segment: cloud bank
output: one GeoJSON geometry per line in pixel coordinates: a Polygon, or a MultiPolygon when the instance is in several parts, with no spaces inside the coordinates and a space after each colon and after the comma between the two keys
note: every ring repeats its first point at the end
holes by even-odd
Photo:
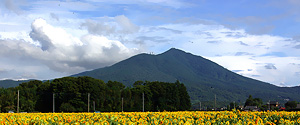
{"type": "Polygon", "coordinates": [[[104,36],[99,35],[87,34],[83,35],[79,38],[72,35],[67,32],[62,28],[53,26],[49,24],[43,19],[40,18],[35,20],[31,25],[31,31],[29,35],[32,40],[39,44],[31,44],[31,43],[21,39],[20,40],[4,39],[0,40],[0,57],[13,58],[22,62],[21,58],[26,58],[27,60],[36,61],[45,65],[51,70],[64,73],[71,74],[93,69],[110,65],[124,59],[139,53],[139,50],[135,48],[127,48],[124,44],[119,41],[115,40],[110,40],[104,36]]]}
{"type": "Polygon", "coordinates": [[[161,53],[173,47],[178,48],[209,59],[236,73],[249,77],[281,86],[292,86],[299,85],[300,63],[299,59],[300,39],[296,29],[300,20],[298,12],[299,8],[294,0],[270,2],[262,2],[260,6],[250,1],[232,2],[199,1],[161,0],[149,0],[145,1],[135,0],[125,1],[121,0],[111,1],[106,0],[68,1],[27,1],[1,0],[0,5],[0,79],[10,78],[15,79],[28,79],[32,78],[43,79],[50,79],[110,65],[134,55],[142,52],[161,53]],[[252,8],[251,14],[244,12],[249,12],[248,5],[252,8]],[[239,14],[231,8],[240,9],[239,14]],[[234,14],[223,16],[224,12],[234,14]],[[273,13],[279,11],[283,13],[273,13]],[[222,5],[221,9],[217,8],[222,5]]]}

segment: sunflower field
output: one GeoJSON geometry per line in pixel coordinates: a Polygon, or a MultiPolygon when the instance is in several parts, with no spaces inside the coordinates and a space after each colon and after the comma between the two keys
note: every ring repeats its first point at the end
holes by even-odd
{"type": "Polygon", "coordinates": [[[247,124],[258,125],[262,124],[271,125],[276,125],[280,124],[285,125],[293,125],[300,124],[300,112],[278,112],[274,111],[270,112],[252,112],[230,111],[211,112],[209,111],[179,111],[177,112],[121,112],[99,113],[0,113],[0,121],[1,125],[30,125],[34,124],[43,125],[64,125],[68,124],[87,125],[117,125],[121,124],[128,125],[152,124],[157,125],[161,124],[166,125],[182,125],[208,125],[212,124],[227,125],[231,124],[242,125],[249,125],[247,124]]]}

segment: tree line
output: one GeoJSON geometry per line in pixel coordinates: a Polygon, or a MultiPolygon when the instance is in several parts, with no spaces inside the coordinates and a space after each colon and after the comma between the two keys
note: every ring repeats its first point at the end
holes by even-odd
{"type": "Polygon", "coordinates": [[[143,100],[144,102],[144,107],[145,111],[162,111],[166,110],[168,111],[189,110],[191,106],[190,97],[187,92],[186,88],[183,83],[177,81],[173,83],[154,81],[156,82],[142,81],[137,81],[130,87],[125,87],[122,83],[115,81],[108,81],[106,84],[104,81],[88,77],[66,77],[44,82],[36,80],[23,83],[16,87],[4,89],[5,88],[0,88],[0,112],[17,111],[17,92],[19,89],[19,112],[53,112],[53,96],[55,101],[55,112],[87,112],[89,107],[89,111],[103,111],[107,112],[116,111],[127,111],[143,111],[143,100]],[[88,100],[90,105],[88,106],[88,100]]]}
{"type": "MultiPolygon", "coordinates": [[[[274,106],[274,103],[271,107],[270,102],[270,101],[265,104],[263,102],[261,98],[253,98],[250,94],[244,105],[244,107],[249,106],[257,106],[258,109],[262,111],[272,110],[276,110],[278,111],[280,107],[284,107],[285,109],[283,110],[292,111],[299,111],[300,109],[295,109],[297,108],[297,104],[300,104],[296,101],[288,101],[285,103],[280,105],[278,102],[278,106],[274,106]]],[[[235,104],[236,107],[234,108],[238,108],[239,107],[235,104]]],[[[231,106],[234,103],[230,103],[231,106]]],[[[275,102],[277,102],[276,100],[275,102]]]]}

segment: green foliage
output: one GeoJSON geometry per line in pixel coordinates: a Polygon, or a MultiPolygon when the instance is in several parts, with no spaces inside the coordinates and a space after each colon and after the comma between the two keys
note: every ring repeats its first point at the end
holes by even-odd
{"type": "Polygon", "coordinates": [[[262,102],[260,98],[252,98],[252,95],[249,95],[249,96],[245,103],[245,106],[258,106],[262,105],[262,102]]]}
{"type": "Polygon", "coordinates": [[[289,101],[285,103],[285,106],[287,110],[295,109],[296,108],[298,103],[295,101],[289,101]]]}
{"type": "Polygon", "coordinates": [[[17,95],[15,91],[11,88],[5,89],[1,88],[0,91],[1,108],[1,112],[7,112],[11,110],[14,111],[18,110],[16,108],[16,99],[17,95]]]}
{"type": "Polygon", "coordinates": [[[231,102],[229,105],[229,107],[227,107],[229,111],[230,111],[234,109],[239,109],[238,105],[239,107],[238,103],[234,102],[231,102]]]}
{"type": "Polygon", "coordinates": [[[262,99],[258,98],[252,98],[252,95],[249,95],[248,99],[246,100],[245,105],[244,107],[249,106],[256,106],[260,108],[262,108],[260,107],[264,104],[263,103],[262,99]]]}
{"type": "Polygon", "coordinates": [[[72,104],[68,103],[62,103],[60,107],[60,110],[66,112],[71,112],[76,111],[76,109],[72,104]]]}
{"type": "Polygon", "coordinates": [[[17,91],[20,90],[20,112],[32,112],[36,111],[45,112],[52,112],[53,105],[53,93],[55,98],[55,112],[86,112],[88,109],[88,95],[90,95],[90,111],[94,111],[94,103],[96,111],[122,111],[122,97],[123,99],[123,107],[124,111],[142,111],[142,96],[144,92],[145,111],[170,110],[189,110],[191,105],[189,96],[184,85],[177,80],[176,83],[139,81],[135,82],[133,87],[125,87],[122,83],[115,81],[109,81],[105,84],[102,80],[98,80],[90,77],[66,77],[62,78],[52,80],[44,82],[35,80],[23,83],[14,88],[8,88],[6,89],[0,88],[0,106],[1,112],[6,112],[10,110],[16,111],[17,95],[17,91]]]}

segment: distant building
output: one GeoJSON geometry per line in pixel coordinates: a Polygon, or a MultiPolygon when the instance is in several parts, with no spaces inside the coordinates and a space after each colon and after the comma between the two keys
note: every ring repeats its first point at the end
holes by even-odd
{"type": "Polygon", "coordinates": [[[279,105],[280,104],[276,101],[270,101],[270,107],[278,107],[279,105]]]}
{"type": "MultiPolygon", "coordinates": [[[[274,101],[268,101],[270,102],[266,102],[268,103],[264,105],[268,108],[264,110],[279,110],[281,107],[279,103],[280,102],[274,101]]],[[[282,109],[281,108],[281,110],[282,110],[282,109]]]]}
{"type": "Polygon", "coordinates": [[[238,106],[239,110],[244,110],[244,106],[242,105],[240,105],[238,106]]]}
{"type": "Polygon", "coordinates": [[[297,105],[296,109],[300,109],[300,104],[297,104],[297,105]]]}
{"type": "Polygon", "coordinates": [[[244,109],[244,111],[259,111],[258,107],[256,106],[246,106],[244,109]]]}

